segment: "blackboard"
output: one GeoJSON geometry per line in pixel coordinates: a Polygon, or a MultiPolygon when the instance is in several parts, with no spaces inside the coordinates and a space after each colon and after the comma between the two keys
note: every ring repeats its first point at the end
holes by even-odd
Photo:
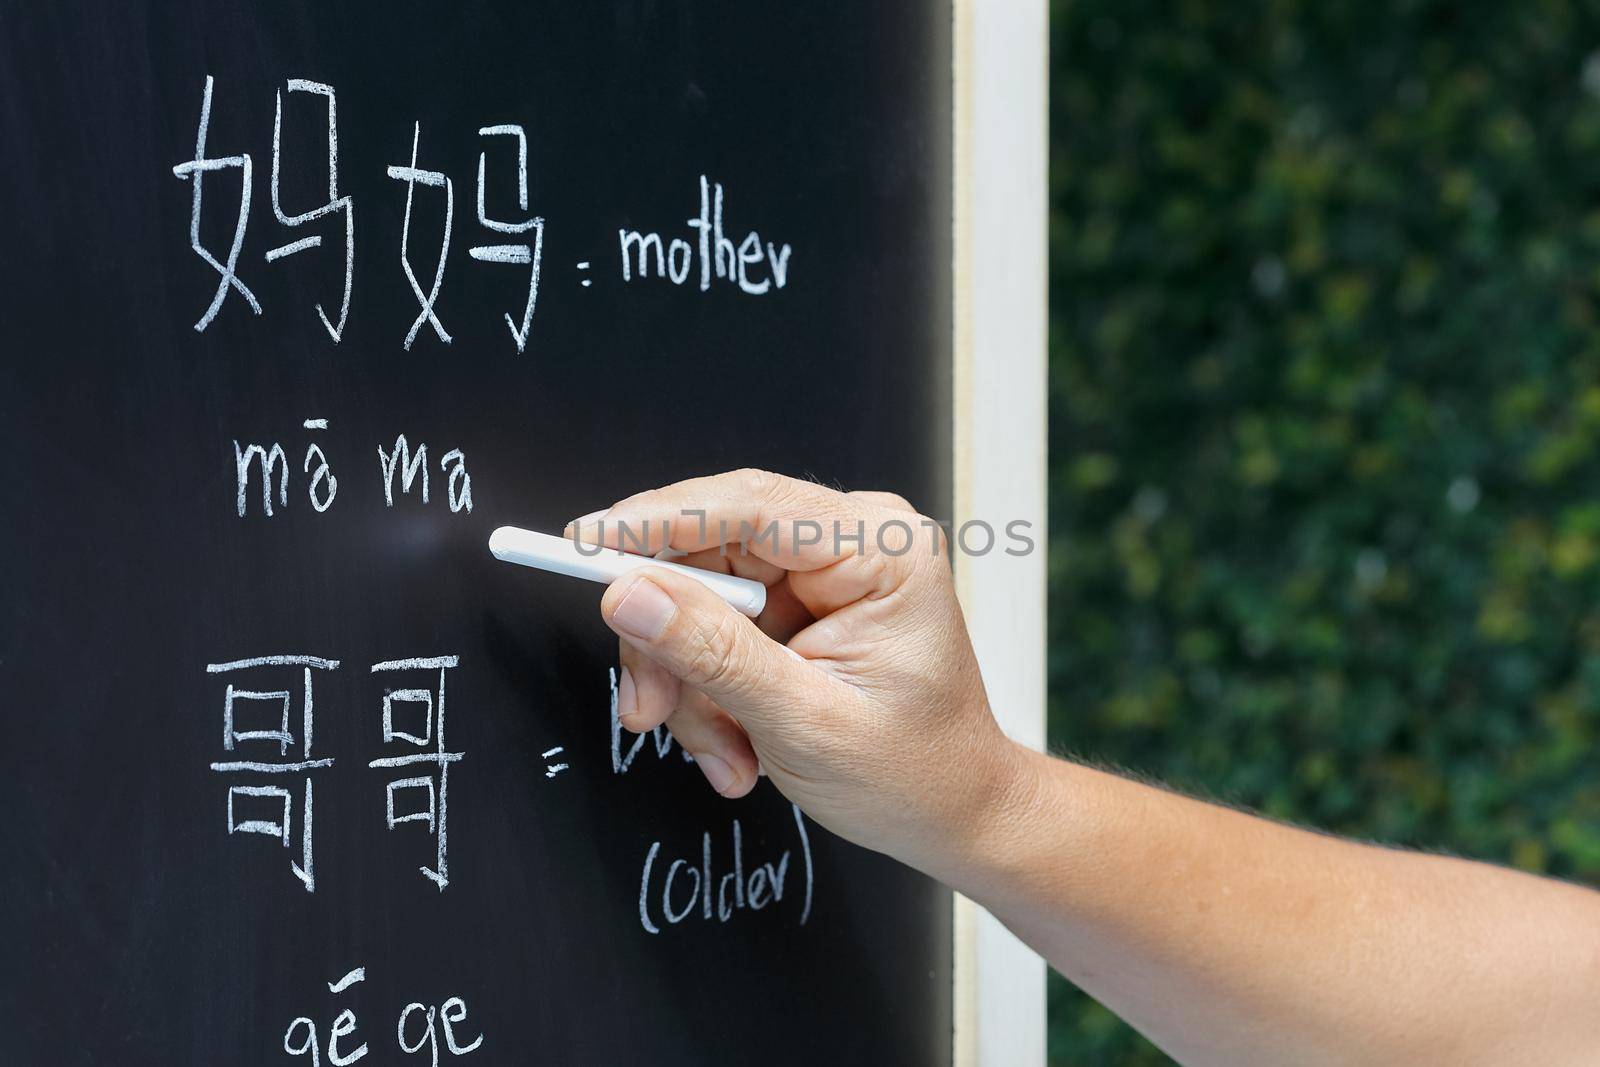
{"type": "Polygon", "coordinates": [[[0,362],[0,680],[5,817],[0,1059],[10,1063],[311,1063],[367,1050],[365,1063],[941,1063],[951,1056],[951,898],[934,883],[800,819],[769,784],[737,803],[718,799],[678,751],[611,732],[613,643],[596,610],[599,587],[498,564],[484,540],[502,522],[549,529],[638,488],[748,464],[852,488],[893,488],[936,516],[950,511],[950,13],[947,5],[906,2],[766,5],[692,3],[210,4],[126,3],[7,5],[0,13],[0,289],[5,353],[0,362]]]}

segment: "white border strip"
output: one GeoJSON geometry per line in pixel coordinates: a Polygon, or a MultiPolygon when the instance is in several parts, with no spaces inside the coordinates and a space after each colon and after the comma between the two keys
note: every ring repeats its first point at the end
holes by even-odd
{"type": "MultiPolygon", "coordinates": [[[[1005,523],[1024,518],[1031,523],[1036,550],[1024,557],[957,555],[957,585],[992,705],[1007,734],[1038,749],[1045,742],[1045,671],[1048,133],[1048,10],[1045,0],[954,0],[955,290],[954,473],[956,523],[978,518],[994,526],[1004,544],[1005,523]]],[[[955,924],[955,1061],[960,1067],[1045,1064],[1045,964],[993,918],[965,898],[957,897],[955,924]]]]}

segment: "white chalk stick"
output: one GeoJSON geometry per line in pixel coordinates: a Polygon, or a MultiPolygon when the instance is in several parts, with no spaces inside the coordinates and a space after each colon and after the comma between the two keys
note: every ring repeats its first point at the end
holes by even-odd
{"type": "Polygon", "coordinates": [[[759,582],[590,544],[581,545],[566,538],[508,526],[494,530],[489,540],[490,551],[497,558],[504,561],[593,581],[608,583],[639,567],[660,567],[688,576],[700,582],[742,613],[754,619],[765,608],[766,588],[759,582]]]}

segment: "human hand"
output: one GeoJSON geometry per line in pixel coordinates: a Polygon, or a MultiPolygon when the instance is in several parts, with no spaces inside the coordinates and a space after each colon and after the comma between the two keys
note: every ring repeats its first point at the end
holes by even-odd
{"type": "Polygon", "coordinates": [[[619,720],[625,728],[640,733],[665,723],[720,795],[739,798],[755,787],[759,768],[814,820],[847,838],[929,870],[959,858],[968,834],[1011,786],[1018,757],[992,716],[953,585],[941,529],[891,493],[838,491],[766,472],[745,470],[677,483],[630,497],[568,525],[567,534],[583,541],[671,556],[677,562],[758,580],[768,587],[767,607],[755,621],[746,618],[701,584],[663,568],[639,568],[612,583],[601,600],[602,617],[620,637],[619,720]]]}

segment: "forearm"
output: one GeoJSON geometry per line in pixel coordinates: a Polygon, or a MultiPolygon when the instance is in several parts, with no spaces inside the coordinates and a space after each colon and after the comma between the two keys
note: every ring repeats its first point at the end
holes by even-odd
{"type": "Polygon", "coordinates": [[[1490,866],[1369,846],[1305,832],[1083,767],[1019,751],[1009,761],[1011,784],[989,806],[983,830],[945,877],[988,908],[1071,979],[1185,1064],[1442,1063],[1600,1063],[1600,894],[1490,866]]]}
{"type": "Polygon", "coordinates": [[[602,615],[619,635],[618,721],[634,731],[666,725],[720,794],[739,796],[755,783],[758,768],[814,821],[859,844],[889,853],[951,884],[988,907],[1080,985],[1186,1063],[1227,1064],[1600,1062],[1600,895],[1483,865],[1362,846],[1292,829],[1024,751],[1005,740],[989,709],[946,562],[939,554],[873,552],[870,534],[847,550],[795,537],[800,526],[828,516],[850,527],[931,526],[899,498],[879,493],[845,493],[748,469],[641,493],[587,518],[594,539],[618,548],[621,528],[656,531],[644,551],[674,550],[683,561],[734,571],[768,586],[766,608],[754,624],[692,577],[644,567],[613,583],[602,600],[602,615]],[[787,530],[728,555],[718,529],[787,530]]]}

